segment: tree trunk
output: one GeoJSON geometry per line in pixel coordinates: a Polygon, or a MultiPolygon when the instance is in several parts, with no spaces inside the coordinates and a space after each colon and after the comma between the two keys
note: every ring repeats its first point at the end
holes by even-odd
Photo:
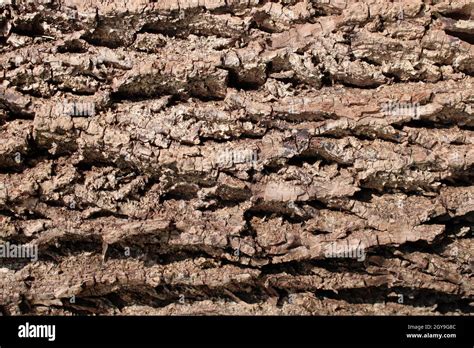
{"type": "Polygon", "coordinates": [[[0,311],[4,314],[115,314],[264,314],[473,314],[474,136],[474,3],[470,0],[389,0],[134,0],[21,0],[11,4],[6,0],[0,6],[0,27],[2,78],[0,91],[0,311]]]}

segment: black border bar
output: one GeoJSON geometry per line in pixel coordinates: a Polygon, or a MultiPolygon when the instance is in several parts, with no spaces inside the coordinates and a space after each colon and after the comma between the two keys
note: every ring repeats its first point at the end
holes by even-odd
{"type": "Polygon", "coordinates": [[[202,317],[164,317],[150,316],[106,317],[102,316],[94,317],[79,316],[69,317],[41,317],[23,316],[7,317],[0,317],[0,348],[6,348],[18,345],[25,346],[94,345],[124,345],[140,346],[152,344],[165,345],[183,345],[195,347],[201,345],[284,345],[288,346],[307,345],[314,347],[324,345],[334,346],[341,345],[347,346],[368,345],[405,345],[426,346],[473,347],[474,339],[474,321],[472,316],[370,316],[318,316],[308,317],[274,316],[222,317],[218,316],[202,317]],[[45,338],[18,338],[19,326],[28,322],[31,325],[55,325],[55,339],[52,343],[45,338]],[[435,338],[434,334],[454,334],[455,338],[435,338]],[[407,338],[407,334],[429,334],[421,338],[407,338]]]}

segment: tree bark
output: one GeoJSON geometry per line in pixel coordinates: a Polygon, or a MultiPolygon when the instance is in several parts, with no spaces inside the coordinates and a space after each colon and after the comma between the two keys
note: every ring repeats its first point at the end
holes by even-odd
{"type": "Polygon", "coordinates": [[[38,251],[38,258],[0,257],[0,312],[6,315],[145,314],[240,315],[473,314],[474,144],[474,3],[469,0],[388,1],[384,0],[170,0],[158,1],[26,0],[0,4],[1,77],[0,93],[0,245],[23,246],[38,251]]]}

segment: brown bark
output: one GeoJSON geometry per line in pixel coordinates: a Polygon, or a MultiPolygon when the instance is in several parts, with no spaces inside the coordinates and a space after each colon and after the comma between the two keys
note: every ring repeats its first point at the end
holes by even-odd
{"type": "Polygon", "coordinates": [[[0,256],[0,312],[4,314],[210,315],[379,314],[468,314],[473,312],[474,146],[474,7],[472,1],[296,0],[204,0],[126,1],[32,0],[0,5],[0,63],[3,68],[0,89],[0,244],[38,248],[38,260],[0,256]]]}

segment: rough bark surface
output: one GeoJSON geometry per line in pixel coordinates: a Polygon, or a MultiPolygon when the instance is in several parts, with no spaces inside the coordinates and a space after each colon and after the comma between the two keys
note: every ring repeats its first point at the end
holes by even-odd
{"type": "Polygon", "coordinates": [[[412,0],[408,1],[366,0],[115,0],[15,0],[0,4],[0,64],[3,69],[0,88],[0,242],[38,247],[38,260],[0,258],[0,312],[6,315],[33,314],[123,314],[229,315],[246,314],[456,314],[465,315],[474,313],[473,264],[474,189],[474,3],[470,0],[412,0]],[[361,259],[327,252],[331,250],[364,251],[361,259]]]}

